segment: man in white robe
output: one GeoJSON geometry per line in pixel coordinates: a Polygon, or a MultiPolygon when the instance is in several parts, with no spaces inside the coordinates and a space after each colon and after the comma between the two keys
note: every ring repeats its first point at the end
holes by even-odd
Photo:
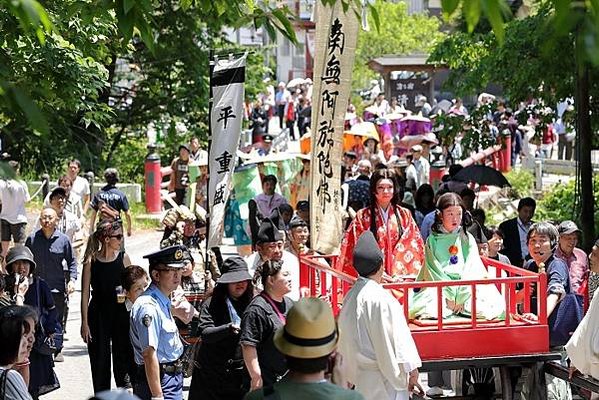
{"type": "MultiPolygon", "coordinates": [[[[586,375],[590,375],[595,379],[599,379],[599,296],[594,296],[591,302],[588,310],[585,316],[566,345],[565,348],[571,362],[571,366],[586,375]]],[[[599,272],[599,239],[595,243],[589,256],[590,271],[599,272]]]]}
{"type": "Polygon", "coordinates": [[[338,349],[348,367],[348,379],[367,400],[407,400],[414,388],[424,395],[422,388],[418,382],[418,368],[422,364],[400,305],[390,292],[381,286],[383,256],[371,231],[366,231],[360,237],[354,249],[353,264],[360,276],[350,291],[346,295],[338,321],[340,340],[338,349]]]}

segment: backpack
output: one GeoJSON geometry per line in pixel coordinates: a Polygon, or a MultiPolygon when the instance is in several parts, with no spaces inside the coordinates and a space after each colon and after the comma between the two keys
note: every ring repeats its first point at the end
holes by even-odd
{"type": "Polygon", "coordinates": [[[105,221],[103,220],[115,221],[120,219],[120,212],[109,205],[109,204],[102,200],[100,200],[98,204],[98,212],[100,216],[100,220],[105,221]]]}

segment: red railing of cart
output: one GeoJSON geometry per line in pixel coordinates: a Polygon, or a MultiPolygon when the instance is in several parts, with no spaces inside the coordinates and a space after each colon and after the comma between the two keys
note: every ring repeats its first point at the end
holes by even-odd
{"type": "MultiPolygon", "coordinates": [[[[494,267],[497,276],[478,280],[425,282],[408,281],[382,284],[386,289],[403,292],[402,301],[404,313],[408,320],[409,301],[408,290],[418,288],[437,288],[438,313],[437,318],[427,325],[418,320],[408,321],[422,358],[426,360],[456,357],[508,355],[519,354],[531,354],[548,351],[549,345],[545,296],[537,296],[538,321],[532,322],[518,318],[516,295],[518,285],[523,295],[523,312],[531,312],[530,299],[535,286],[539,293],[546,293],[547,278],[545,273],[536,273],[501,263],[490,259],[482,258],[486,268],[494,267]],[[459,321],[448,321],[441,318],[443,296],[442,289],[449,286],[471,286],[472,291],[471,302],[472,317],[459,321]],[[476,285],[487,285],[495,284],[504,296],[506,313],[504,320],[483,321],[476,319],[476,285]]],[[[309,292],[311,296],[318,296],[328,300],[337,316],[343,297],[357,279],[335,268],[336,256],[308,256],[301,259],[308,269],[309,292]]]]}

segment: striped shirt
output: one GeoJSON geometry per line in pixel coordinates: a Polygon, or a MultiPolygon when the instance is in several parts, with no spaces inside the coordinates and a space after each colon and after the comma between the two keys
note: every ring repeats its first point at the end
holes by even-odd
{"type": "Polygon", "coordinates": [[[0,397],[4,400],[31,400],[32,398],[28,392],[28,390],[22,376],[16,371],[0,367],[0,397]]]}

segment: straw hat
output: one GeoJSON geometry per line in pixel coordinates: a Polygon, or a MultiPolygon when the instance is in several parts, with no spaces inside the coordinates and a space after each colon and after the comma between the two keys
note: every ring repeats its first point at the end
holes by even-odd
{"type": "Polygon", "coordinates": [[[334,318],[333,313],[329,305],[320,299],[307,297],[299,300],[290,310],[286,319],[286,325],[278,329],[275,334],[273,340],[276,348],[282,353],[292,357],[304,359],[310,359],[323,357],[332,353],[337,345],[338,339],[338,335],[334,318]]]}

